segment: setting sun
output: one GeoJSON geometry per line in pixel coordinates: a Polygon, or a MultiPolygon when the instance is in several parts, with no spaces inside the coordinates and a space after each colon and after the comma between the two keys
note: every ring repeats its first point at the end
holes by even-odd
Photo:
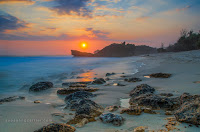
{"type": "Polygon", "coordinates": [[[82,48],[86,48],[87,47],[86,43],[82,43],[81,46],[82,48]]]}

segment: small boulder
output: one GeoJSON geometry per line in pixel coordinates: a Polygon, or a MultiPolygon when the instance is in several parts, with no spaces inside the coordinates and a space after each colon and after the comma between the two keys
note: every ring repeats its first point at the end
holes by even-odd
{"type": "Polygon", "coordinates": [[[171,74],[165,73],[152,73],[154,74],[150,74],[149,76],[155,78],[167,78],[171,77],[171,74]]]}
{"type": "Polygon", "coordinates": [[[103,84],[107,82],[102,78],[99,78],[95,80],[94,79],[93,84],[103,84]]]}
{"type": "Polygon", "coordinates": [[[136,86],[130,93],[129,95],[132,97],[138,96],[142,94],[150,93],[154,93],[155,89],[150,86],[146,84],[143,84],[136,86]]]}
{"type": "Polygon", "coordinates": [[[41,103],[41,101],[37,100],[35,100],[34,103],[39,104],[37,103],[41,103]]]}
{"type": "Polygon", "coordinates": [[[50,124],[41,128],[41,129],[34,131],[35,132],[75,132],[76,130],[74,127],[67,124],[61,123],[55,123],[57,124],[53,123],[51,124],[50,124]]]}
{"type": "Polygon", "coordinates": [[[53,83],[51,82],[39,82],[35,84],[30,87],[29,91],[37,92],[48,89],[53,87],[53,83]]]}
{"type": "Polygon", "coordinates": [[[130,108],[126,108],[121,110],[120,114],[127,113],[129,115],[141,115],[141,114],[143,111],[141,107],[137,106],[130,106],[130,108]]]}
{"type": "Polygon", "coordinates": [[[107,113],[109,114],[103,114],[99,116],[101,117],[99,117],[102,122],[105,123],[111,123],[115,126],[121,126],[124,122],[125,120],[122,116],[113,114],[111,113],[107,113]]]}
{"type": "Polygon", "coordinates": [[[125,79],[124,80],[124,81],[129,82],[138,82],[143,81],[139,78],[127,78],[125,79]]]}
{"type": "Polygon", "coordinates": [[[84,85],[88,84],[91,84],[93,82],[89,81],[85,81],[81,82],[68,82],[62,83],[62,86],[68,86],[73,85],[86,84],[84,85]]]}
{"type": "Polygon", "coordinates": [[[117,74],[113,72],[111,73],[106,73],[106,76],[109,76],[117,74]]]}

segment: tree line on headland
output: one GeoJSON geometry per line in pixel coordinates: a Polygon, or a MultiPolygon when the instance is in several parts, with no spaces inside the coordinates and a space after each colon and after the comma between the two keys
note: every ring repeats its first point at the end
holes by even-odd
{"type": "Polygon", "coordinates": [[[157,51],[160,52],[174,52],[187,51],[200,49],[200,30],[198,33],[193,31],[194,30],[187,31],[186,29],[182,29],[184,30],[181,30],[179,39],[178,40],[175,44],[171,45],[170,45],[167,47],[165,49],[162,43],[161,48],[158,48],[157,51]]]}

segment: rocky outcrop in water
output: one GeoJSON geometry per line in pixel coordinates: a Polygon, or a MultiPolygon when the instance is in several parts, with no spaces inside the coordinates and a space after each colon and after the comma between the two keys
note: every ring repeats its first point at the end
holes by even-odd
{"type": "Polygon", "coordinates": [[[99,117],[102,122],[105,123],[111,123],[115,126],[121,126],[124,122],[125,120],[122,116],[113,114],[111,113],[107,113],[109,114],[103,114],[99,116],[101,117],[99,117]]]}
{"type": "Polygon", "coordinates": [[[41,128],[41,129],[34,131],[35,132],[75,132],[76,130],[74,127],[67,124],[61,123],[56,123],[58,124],[53,123],[51,124],[50,124],[41,128]]]}
{"type": "Polygon", "coordinates": [[[125,79],[124,80],[124,81],[131,82],[138,82],[143,81],[139,78],[127,78],[125,79]]]}
{"type": "Polygon", "coordinates": [[[74,88],[70,87],[72,88],[64,88],[57,91],[57,94],[64,95],[70,94],[73,93],[80,91],[94,92],[100,89],[96,88],[93,88],[89,87],[91,88],[85,87],[72,87],[74,88]]]}
{"type": "Polygon", "coordinates": [[[18,100],[24,100],[26,98],[22,96],[11,96],[11,97],[0,99],[0,104],[2,104],[6,102],[10,102],[18,100]]]}
{"type": "Polygon", "coordinates": [[[29,88],[29,91],[36,92],[37,92],[48,89],[53,87],[53,83],[51,82],[39,82],[33,85],[29,88]]]}

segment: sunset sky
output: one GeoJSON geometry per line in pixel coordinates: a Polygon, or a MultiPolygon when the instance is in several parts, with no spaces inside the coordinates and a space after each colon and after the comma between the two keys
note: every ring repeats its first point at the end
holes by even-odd
{"type": "Polygon", "coordinates": [[[167,47],[170,43],[173,44],[179,36],[180,29],[192,29],[195,31],[200,31],[200,0],[0,0],[0,55],[70,55],[70,50],[73,49],[90,52],[100,49],[112,43],[126,41],[138,45],[145,44],[154,47],[160,47],[162,41],[167,47]],[[80,45],[82,43],[87,43],[87,47],[83,49],[80,45]]]}

